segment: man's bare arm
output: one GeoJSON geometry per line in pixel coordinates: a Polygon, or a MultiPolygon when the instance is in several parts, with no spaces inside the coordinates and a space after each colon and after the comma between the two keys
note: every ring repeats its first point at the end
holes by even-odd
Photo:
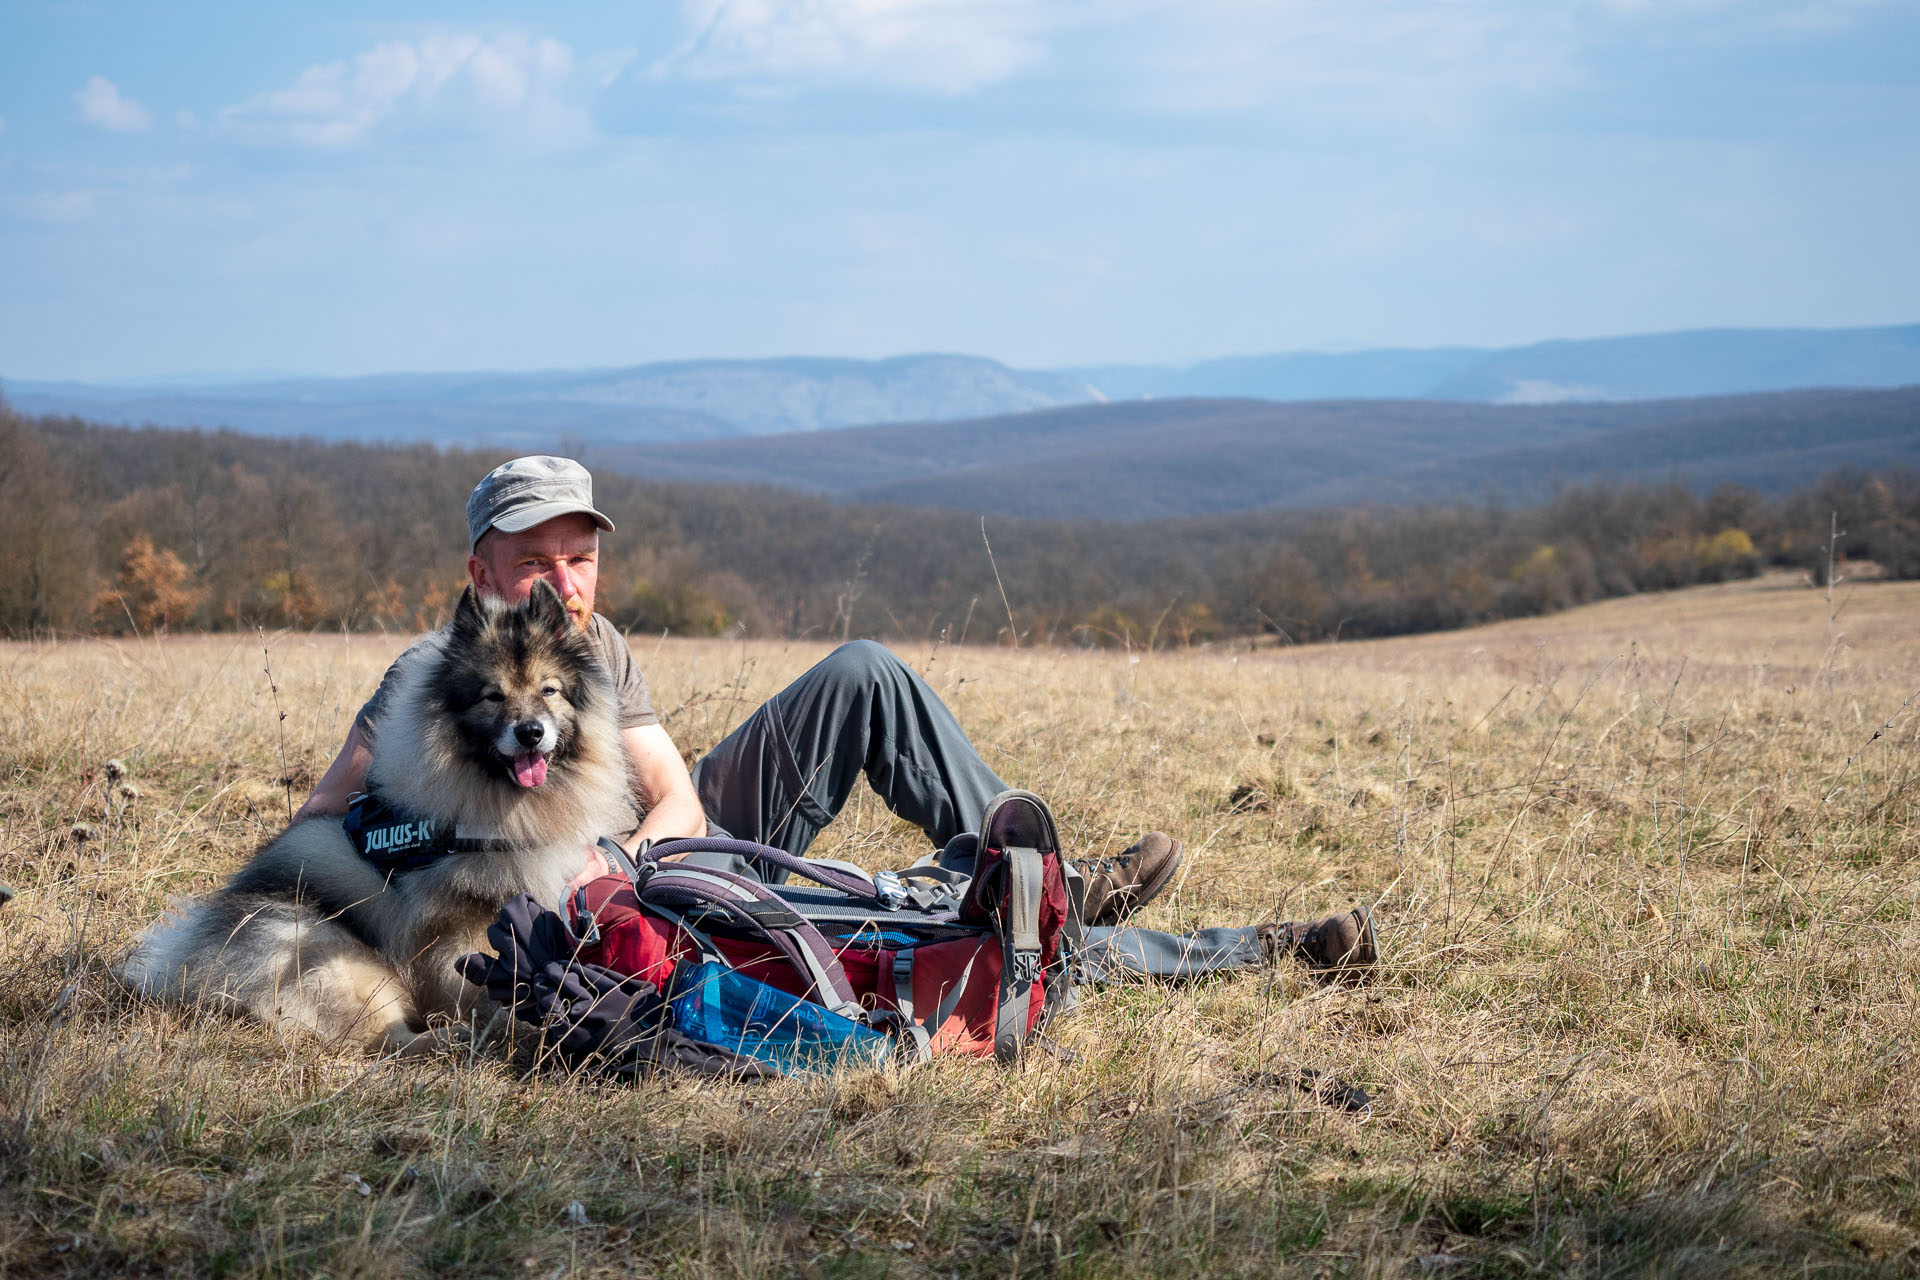
{"type": "Polygon", "coordinates": [[[296,823],[312,817],[344,815],[349,808],[349,796],[364,789],[371,749],[356,720],[351,727],[342,747],[308,799],[293,816],[296,823]]]}
{"type": "Polygon", "coordinates": [[[664,728],[658,724],[626,728],[622,734],[634,791],[647,814],[639,829],[622,843],[632,852],[642,839],[660,840],[698,836],[706,833],[706,817],[679,751],[664,728]]]}

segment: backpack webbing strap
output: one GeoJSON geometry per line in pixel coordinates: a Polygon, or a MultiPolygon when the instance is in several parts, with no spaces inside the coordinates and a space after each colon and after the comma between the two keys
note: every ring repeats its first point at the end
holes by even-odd
{"type": "Polygon", "coordinates": [[[1026,1038],[1033,985],[1041,979],[1041,944],[1039,934],[1039,912],[1044,893],[1044,864],[1041,852],[1034,848],[1010,847],[1003,850],[1007,875],[1003,922],[995,914],[1002,945],[1002,966],[994,1039],[995,1058],[1003,1065],[1011,1065],[1018,1057],[1026,1038]]]}
{"type": "Polygon", "coordinates": [[[945,991],[933,1013],[923,1021],[915,1019],[912,993],[913,949],[908,948],[896,953],[893,968],[896,1002],[902,1022],[914,1041],[916,1063],[931,1060],[931,1040],[939,1034],[953,1014],[966,990],[981,949],[977,948],[952,986],[945,991]]]}
{"type": "Polygon", "coordinates": [[[1005,850],[1009,870],[1008,906],[1008,933],[1015,951],[1039,954],[1041,947],[1039,935],[1039,913],[1044,891],[1042,854],[1037,849],[1016,847],[1005,850]]]}
{"type": "Polygon", "coordinates": [[[892,969],[896,1002],[902,1027],[911,1038],[915,1063],[931,1060],[931,1036],[927,1028],[915,1020],[912,990],[912,977],[914,958],[912,948],[906,948],[895,953],[892,969]]]}
{"type": "MultiPolygon", "coordinates": [[[[1061,865],[1067,891],[1067,911],[1061,932],[1061,944],[1043,980],[1044,992],[1042,1014],[1032,1033],[1037,1038],[1045,1039],[1043,1034],[1057,1017],[1076,1008],[1081,953],[1085,943],[1084,906],[1085,883],[1077,868],[1063,859],[1061,865]]],[[[1068,1052],[1056,1045],[1052,1048],[1057,1053],[1068,1052]]]]}
{"type": "Polygon", "coordinates": [[[726,963],[725,958],[707,934],[687,921],[683,915],[654,902],[643,900],[640,904],[641,908],[687,935],[694,943],[700,952],[702,960],[726,963]]]}

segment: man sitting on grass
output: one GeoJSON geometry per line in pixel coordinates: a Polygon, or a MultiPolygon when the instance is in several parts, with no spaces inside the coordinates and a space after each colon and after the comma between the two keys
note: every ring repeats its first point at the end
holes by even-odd
{"type": "MultiPolygon", "coordinates": [[[[533,455],[502,464],[478,482],[468,502],[469,574],[475,589],[513,603],[524,601],[538,579],[551,584],[605,663],[621,702],[619,721],[641,823],[620,842],[631,852],[642,843],[708,834],[736,836],[801,856],[844,806],[862,776],[894,814],[921,828],[939,849],[976,828],[990,800],[1010,788],[977,753],[953,716],[922,678],[888,649],[870,640],[846,642],[759,708],[689,771],[651,706],[646,683],[622,634],[594,608],[600,536],[615,525],[593,506],[590,473],[571,459],[533,455]]],[[[1372,924],[1365,906],[1323,920],[1208,929],[1185,937],[1118,925],[1168,885],[1182,860],[1182,842],[1153,830],[1116,856],[1074,862],[1085,881],[1086,968],[1094,979],[1129,975],[1171,979],[1261,966],[1289,954],[1323,969],[1369,967],[1378,957],[1372,924]]],[[[344,745],[295,818],[343,814],[364,783],[373,740],[400,670],[425,657],[424,640],[402,653],[353,722],[344,745]]],[[[786,873],[737,856],[701,853],[688,859],[773,882],[786,873]]],[[[593,851],[581,878],[611,870],[593,851]]]]}

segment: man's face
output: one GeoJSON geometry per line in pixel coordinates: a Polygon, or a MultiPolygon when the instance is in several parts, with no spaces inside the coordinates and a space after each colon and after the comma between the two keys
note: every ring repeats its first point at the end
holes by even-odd
{"type": "Polygon", "coordinates": [[[469,572],[476,589],[516,604],[526,600],[535,581],[543,578],[553,586],[577,626],[584,630],[592,618],[597,581],[599,529],[589,516],[575,514],[556,518],[515,534],[493,530],[469,561],[469,572]]]}

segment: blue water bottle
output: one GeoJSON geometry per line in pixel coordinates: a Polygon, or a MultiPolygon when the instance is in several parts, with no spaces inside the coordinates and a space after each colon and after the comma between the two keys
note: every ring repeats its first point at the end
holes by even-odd
{"type": "Polygon", "coordinates": [[[844,1065],[874,1067],[884,1064],[893,1054],[892,1037],[811,1001],[803,1000],[712,960],[694,965],[683,964],[675,971],[671,1003],[675,1027],[690,1038],[765,1062],[785,1074],[844,1065]]]}

